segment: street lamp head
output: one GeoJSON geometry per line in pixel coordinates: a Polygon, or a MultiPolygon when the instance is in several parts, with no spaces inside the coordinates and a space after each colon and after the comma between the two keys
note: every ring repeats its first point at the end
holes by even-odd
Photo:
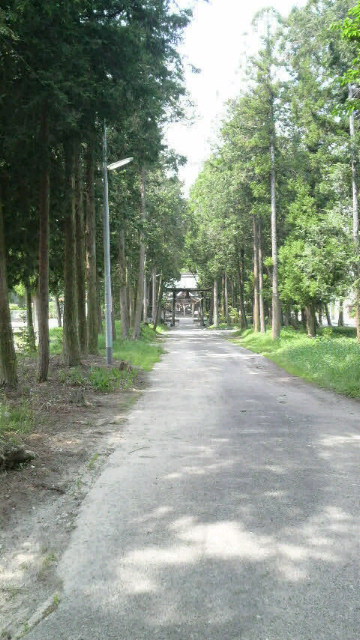
{"type": "Polygon", "coordinates": [[[106,166],[108,170],[113,170],[121,167],[129,163],[133,160],[133,157],[129,157],[113,163],[106,166]]]}

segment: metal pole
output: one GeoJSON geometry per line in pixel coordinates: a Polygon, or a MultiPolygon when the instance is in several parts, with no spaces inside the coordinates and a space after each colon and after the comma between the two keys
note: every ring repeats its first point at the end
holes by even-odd
{"type": "Polygon", "coordinates": [[[106,356],[108,365],[112,364],[112,350],[113,346],[112,331],[112,320],[111,316],[112,312],[111,275],[110,252],[110,233],[109,210],[108,185],[107,152],[107,138],[106,125],[104,122],[103,155],[103,171],[104,193],[104,258],[105,280],[105,308],[106,330],[106,356]]]}

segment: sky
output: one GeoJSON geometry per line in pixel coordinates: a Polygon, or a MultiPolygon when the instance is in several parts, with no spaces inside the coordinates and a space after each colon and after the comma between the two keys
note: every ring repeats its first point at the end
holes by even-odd
{"type": "Polygon", "coordinates": [[[257,46],[257,37],[252,31],[251,22],[256,12],[270,5],[277,9],[282,15],[287,15],[293,6],[305,6],[306,0],[219,0],[199,1],[185,0],[177,0],[176,4],[181,7],[193,7],[194,13],[193,21],[186,31],[184,41],[180,48],[180,52],[184,59],[186,70],[185,78],[187,89],[194,106],[192,111],[193,123],[172,124],[167,133],[167,144],[178,153],[188,158],[187,164],[181,171],[180,177],[184,180],[186,194],[201,169],[203,162],[209,157],[211,150],[211,141],[215,139],[218,127],[225,109],[225,104],[227,100],[238,95],[242,84],[242,69],[248,53],[255,53],[257,46]],[[191,65],[201,70],[197,75],[191,72],[191,65]]]}

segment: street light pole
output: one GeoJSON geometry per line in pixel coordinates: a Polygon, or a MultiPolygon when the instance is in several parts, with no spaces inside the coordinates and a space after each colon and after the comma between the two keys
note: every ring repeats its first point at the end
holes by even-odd
{"type": "Polygon", "coordinates": [[[112,324],[112,302],[111,279],[110,241],[110,225],[109,206],[108,183],[108,170],[113,170],[125,165],[132,161],[132,157],[121,160],[107,166],[107,132],[106,125],[104,122],[103,149],[103,171],[104,193],[104,214],[103,218],[104,232],[104,261],[105,283],[105,308],[106,330],[106,358],[108,366],[112,364],[113,347],[112,324]]]}
{"type": "Polygon", "coordinates": [[[109,210],[108,183],[107,154],[107,135],[106,124],[104,124],[103,153],[103,169],[104,191],[104,261],[105,283],[105,309],[106,331],[106,359],[108,365],[112,364],[112,349],[113,345],[112,328],[112,320],[111,316],[112,312],[111,272],[110,253],[110,233],[109,210]]]}

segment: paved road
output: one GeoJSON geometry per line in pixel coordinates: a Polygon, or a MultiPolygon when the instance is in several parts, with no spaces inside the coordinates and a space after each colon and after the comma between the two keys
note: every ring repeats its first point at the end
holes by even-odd
{"type": "Polygon", "coordinates": [[[156,368],[150,386],[130,416],[122,446],[115,453],[84,504],[71,543],[60,566],[65,589],[58,609],[26,637],[31,640],[358,640],[360,636],[359,507],[360,485],[360,405],[315,388],[289,376],[261,357],[230,344],[219,335],[184,324],[170,334],[167,354],[156,368]]]}

